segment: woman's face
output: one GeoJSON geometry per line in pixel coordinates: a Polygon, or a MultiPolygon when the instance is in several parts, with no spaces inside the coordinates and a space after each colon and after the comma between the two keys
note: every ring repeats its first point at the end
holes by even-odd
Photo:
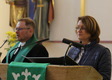
{"type": "Polygon", "coordinates": [[[81,43],[86,43],[90,42],[89,39],[91,35],[90,34],[86,32],[86,28],[84,24],[83,24],[81,20],[79,20],[78,25],[76,28],[77,32],[78,39],[81,41],[83,42],[81,43]]]}

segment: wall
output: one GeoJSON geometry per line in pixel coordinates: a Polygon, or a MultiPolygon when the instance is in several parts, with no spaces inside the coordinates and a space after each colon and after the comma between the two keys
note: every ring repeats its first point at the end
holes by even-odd
{"type": "MultiPolygon", "coordinates": [[[[10,8],[8,4],[5,3],[5,0],[0,0],[0,46],[3,44],[4,40],[6,40],[6,35],[4,34],[8,31],[12,31],[12,29],[9,25],[9,13],[10,9],[8,8],[10,8]]],[[[7,43],[1,48],[0,48],[0,52],[2,52],[2,58],[1,58],[2,60],[4,56],[5,56],[7,52],[7,51],[3,49],[7,47],[8,47],[7,44],[7,43]]]]}
{"type": "Polygon", "coordinates": [[[63,39],[65,36],[65,38],[69,38],[74,40],[76,37],[74,34],[74,30],[75,22],[77,18],[77,16],[80,16],[80,0],[69,0],[71,1],[65,0],[54,0],[55,2],[55,8],[54,6],[55,10],[54,8],[55,12],[55,18],[51,25],[50,30],[51,31],[50,34],[50,40],[55,41],[59,40],[57,41],[59,41],[63,39]]]}
{"type": "Polygon", "coordinates": [[[111,36],[112,32],[111,30],[112,28],[111,24],[112,26],[112,5],[111,4],[112,0],[86,0],[86,7],[85,5],[86,9],[85,7],[86,11],[85,9],[85,14],[91,15],[96,18],[97,22],[98,20],[99,25],[101,28],[101,37],[100,35],[101,40],[112,41],[112,34],[111,36]]]}

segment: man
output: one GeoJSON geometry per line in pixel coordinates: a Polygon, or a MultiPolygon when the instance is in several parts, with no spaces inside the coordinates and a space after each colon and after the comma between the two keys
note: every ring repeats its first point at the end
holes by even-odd
{"type": "Polygon", "coordinates": [[[5,63],[9,63],[13,61],[18,62],[30,62],[25,58],[22,56],[31,57],[48,57],[48,53],[44,46],[41,44],[37,44],[36,42],[37,40],[34,34],[35,24],[33,20],[29,18],[23,18],[19,20],[18,21],[16,28],[16,33],[17,39],[18,41],[16,45],[9,50],[6,56],[3,60],[2,62],[5,63]]]}

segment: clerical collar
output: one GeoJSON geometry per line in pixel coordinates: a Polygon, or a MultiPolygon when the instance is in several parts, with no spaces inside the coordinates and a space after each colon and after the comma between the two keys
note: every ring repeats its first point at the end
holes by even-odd
{"type": "MultiPolygon", "coordinates": [[[[20,42],[18,46],[19,47],[20,47],[21,50],[22,48],[25,44],[27,42],[20,42]]],[[[14,56],[16,54],[19,48],[18,48],[17,48],[14,53],[14,56]]]]}
{"type": "Polygon", "coordinates": [[[18,47],[23,46],[27,43],[25,42],[20,42],[18,46],[18,47]]]}

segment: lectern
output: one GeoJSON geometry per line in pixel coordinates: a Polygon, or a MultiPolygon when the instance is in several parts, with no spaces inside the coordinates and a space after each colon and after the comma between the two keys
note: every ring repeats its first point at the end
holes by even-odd
{"type": "Polygon", "coordinates": [[[51,65],[47,67],[47,69],[46,80],[103,80],[103,78],[93,67],[89,66],[61,66],[55,65],[51,65]]]}
{"type": "MultiPolygon", "coordinates": [[[[47,65],[46,76],[46,80],[103,80],[102,76],[92,67],[90,66],[70,66],[56,65],[49,65],[48,67],[47,65]]],[[[2,64],[1,62],[0,67],[0,78],[3,80],[7,80],[7,70],[8,64],[2,64]]]]}

